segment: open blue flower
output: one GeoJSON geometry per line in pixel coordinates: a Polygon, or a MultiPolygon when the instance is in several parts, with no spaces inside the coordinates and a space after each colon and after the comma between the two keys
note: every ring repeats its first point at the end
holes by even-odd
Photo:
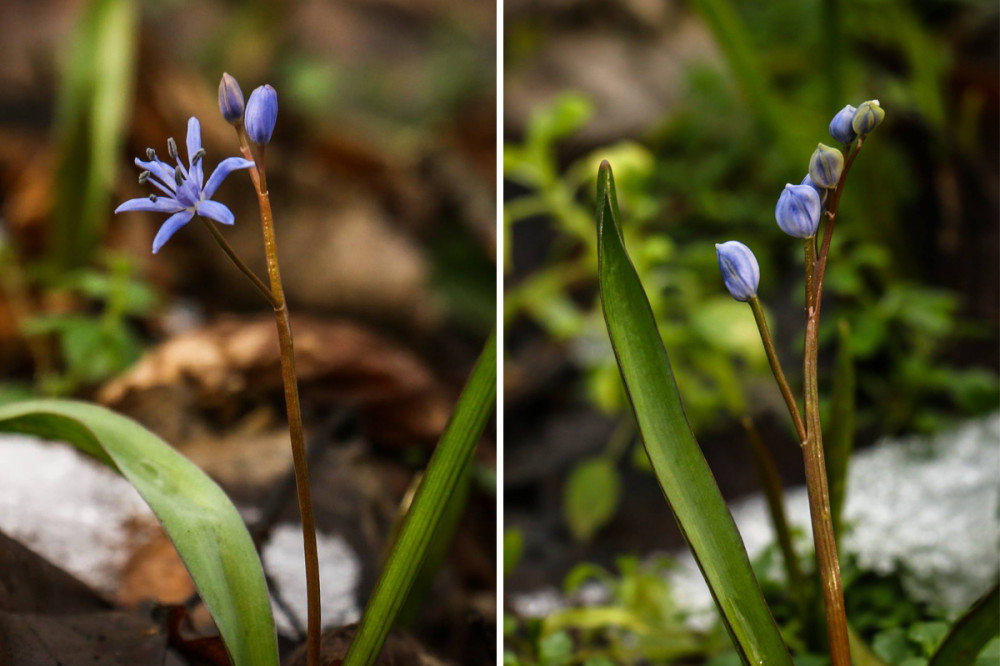
{"type": "Polygon", "coordinates": [[[153,242],[152,250],[155,255],[174,233],[186,224],[197,214],[231,226],[234,222],[234,215],[226,206],[211,199],[220,184],[233,171],[252,167],[254,162],[238,157],[231,157],[221,161],[205,183],[204,178],[203,159],[205,151],[201,144],[201,132],[199,120],[193,116],[188,122],[187,139],[188,165],[184,165],[180,159],[175,142],[172,138],[168,140],[168,153],[176,162],[176,168],[160,160],[153,149],[147,149],[147,161],[135,158],[135,164],[144,170],[139,175],[140,184],[148,182],[161,191],[163,196],[152,194],[147,198],[130,199],[116,208],[115,213],[130,211],[143,211],[165,213],[170,215],[160,228],[153,242]]]}

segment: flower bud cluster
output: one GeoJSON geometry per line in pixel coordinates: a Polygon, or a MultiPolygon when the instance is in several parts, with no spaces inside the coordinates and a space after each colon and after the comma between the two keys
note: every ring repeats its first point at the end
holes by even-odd
{"type": "MultiPolygon", "coordinates": [[[[808,239],[816,236],[829,192],[837,187],[844,173],[846,155],[850,145],[857,139],[871,133],[883,120],[886,114],[877,100],[869,100],[857,106],[847,105],[834,115],[829,125],[830,135],[844,146],[843,150],[820,143],[810,158],[808,172],[799,185],[787,184],[778,199],[775,210],[775,217],[780,230],[795,238],[808,239]]],[[[716,245],[718,261],[725,285],[735,300],[748,301],[756,297],[760,277],[758,264],[751,250],[736,240],[716,245]]]]}
{"type": "Polygon", "coordinates": [[[235,126],[243,126],[250,140],[259,145],[265,145],[270,141],[276,122],[278,110],[277,93],[271,85],[260,86],[253,91],[245,104],[242,91],[236,79],[227,73],[224,73],[219,86],[219,104],[220,112],[227,121],[235,126]]]}

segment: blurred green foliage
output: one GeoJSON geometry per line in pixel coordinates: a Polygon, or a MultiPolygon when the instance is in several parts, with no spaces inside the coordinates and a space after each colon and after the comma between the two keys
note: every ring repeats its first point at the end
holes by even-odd
{"type": "Polygon", "coordinates": [[[774,326],[786,367],[796,373],[801,346],[802,269],[799,249],[774,224],[774,205],[784,183],[801,181],[811,149],[827,138],[828,121],[841,106],[878,96],[889,116],[875,138],[879,149],[862,151],[846,189],[827,277],[822,345],[828,350],[836,340],[839,318],[851,327],[851,351],[857,365],[858,428],[883,434],[940,429],[952,418],[996,409],[1000,394],[993,368],[955,366],[948,358],[964,340],[988,339],[995,334],[988,323],[965,320],[958,294],[930,285],[909,231],[922,174],[935,166],[913,162],[914,150],[891,128],[896,121],[918,126],[926,136],[925,149],[945,160],[974,147],[965,137],[977,135],[983,102],[946,96],[951,55],[918,7],[896,0],[759,4],[701,0],[692,3],[721,45],[725,63],[690,65],[685,74],[683,97],[641,141],[621,141],[563,165],[558,149],[592,118],[592,104],[579,94],[566,93],[531,116],[521,143],[504,145],[504,176],[518,187],[504,207],[505,238],[515,238],[521,225],[549,223],[556,233],[543,266],[526,274],[506,243],[505,272],[515,277],[504,304],[507,325],[526,317],[564,345],[586,373],[586,394],[598,408],[617,414],[624,406],[613,357],[602,335],[595,292],[596,258],[590,219],[596,166],[608,158],[618,171],[622,206],[635,223],[626,238],[668,348],[694,430],[710,428],[720,415],[745,410],[747,389],[767,374],[750,314],[727,298],[718,275],[713,244],[735,237],[751,246],[761,264],[761,297],[780,313],[774,326]],[[818,51],[835,57],[817,70],[818,51]]]}
{"type": "MultiPolygon", "coordinates": [[[[690,663],[711,666],[740,666],[741,661],[718,623],[707,631],[692,628],[687,613],[677,606],[672,585],[666,575],[675,564],[666,556],[644,560],[624,555],[618,559],[616,573],[589,563],[578,565],[566,576],[562,589],[570,605],[543,618],[522,618],[510,613],[504,616],[505,666],[617,665],[690,663]],[[578,594],[584,584],[600,584],[600,603],[584,602],[578,594]]],[[[845,595],[852,629],[861,643],[852,648],[858,666],[925,666],[955,620],[909,597],[898,576],[881,576],[860,570],[851,557],[844,562],[845,595]]],[[[778,548],[770,546],[752,564],[797,666],[829,666],[829,656],[824,654],[822,618],[815,628],[803,619],[783,577],[778,548]]],[[[994,639],[983,649],[973,666],[995,665],[1000,652],[1000,639],[994,639]]],[[[807,569],[813,564],[807,556],[801,562],[807,569]]],[[[505,560],[505,569],[516,564],[505,560]]],[[[810,585],[819,585],[812,575],[810,585]]]]}
{"type": "Polygon", "coordinates": [[[603,587],[607,599],[596,604],[571,606],[553,613],[542,619],[520,619],[508,614],[504,624],[505,651],[504,664],[510,666],[551,666],[571,664],[602,666],[606,664],[671,663],[675,660],[719,653],[730,645],[728,637],[720,626],[708,632],[699,632],[685,625],[685,614],[678,609],[671,586],[663,574],[674,565],[668,557],[657,558],[644,562],[635,557],[623,556],[617,560],[617,573],[592,564],[579,564],[566,577],[563,587],[564,594],[572,598],[585,584],[596,582],[603,587]]]}
{"type": "MultiPolygon", "coordinates": [[[[157,296],[150,286],[137,277],[132,260],[124,255],[112,254],[105,258],[100,268],[82,268],[65,273],[51,271],[47,266],[37,265],[26,270],[27,284],[43,290],[51,301],[63,304],[53,310],[31,313],[22,323],[23,335],[41,342],[33,348],[46,358],[36,358],[36,390],[43,395],[56,396],[75,394],[80,389],[96,385],[123,371],[138,359],[143,349],[143,339],[136,325],[136,319],[149,314],[157,303],[157,296]]],[[[11,271],[18,270],[14,264],[7,264],[2,280],[5,287],[22,278],[12,276],[11,271]]]]}
{"type": "Polygon", "coordinates": [[[135,0],[93,0],[85,4],[66,53],[56,126],[58,153],[57,181],[48,260],[61,269],[67,270],[84,266],[92,261],[102,239],[110,210],[110,202],[129,117],[136,51],[138,8],[135,0]]]}

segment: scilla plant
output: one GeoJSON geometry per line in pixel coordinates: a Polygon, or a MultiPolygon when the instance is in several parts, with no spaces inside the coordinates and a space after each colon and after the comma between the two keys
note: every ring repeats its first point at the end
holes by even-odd
{"type": "MultiPolygon", "coordinates": [[[[723,622],[744,664],[788,665],[793,662],[751,568],[743,543],[711,472],[687,422],[670,363],[645,292],[625,248],[611,167],[605,160],[598,173],[597,226],[601,299],[610,339],[647,454],[662,489],[715,600],[723,622]]],[[[819,145],[809,161],[808,173],[800,184],[788,184],[778,198],[775,214],[780,230],[802,241],[805,260],[805,323],[803,412],[782,370],[757,292],[761,276],[756,258],[747,246],[735,240],[716,245],[718,261],[725,287],[736,300],[750,304],[768,359],[802,447],[831,666],[851,666],[851,651],[825,463],[818,384],[818,342],[823,283],[839,206],[849,172],[870,133],[882,122],[885,114],[877,100],[843,108],[830,122],[830,133],[843,147],[819,145]]],[[[938,650],[957,650],[960,644],[973,658],[991,634],[968,628],[989,622],[980,604],[969,611],[938,650]]],[[[930,663],[945,663],[935,656],[930,663]]]]}
{"type": "MultiPolygon", "coordinates": [[[[280,348],[281,366],[299,507],[302,521],[307,592],[307,665],[319,666],[321,621],[319,568],[303,426],[295,368],[292,329],[282,283],[265,164],[266,148],[272,137],[278,116],[278,93],[269,84],[254,89],[246,103],[236,79],[224,73],[219,86],[219,108],[224,119],[234,127],[241,155],[223,159],[207,178],[199,119],[188,120],[184,156],[173,138],[167,139],[167,162],[151,148],[134,162],[140,169],[139,182],[158,190],[147,197],[125,201],[115,212],[142,211],[167,214],[152,243],[153,254],[158,253],[172,236],[197,217],[226,255],[273,309],[280,348]],[[267,269],[267,284],[237,255],[215,224],[234,225],[235,216],[227,206],[213,199],[221,182],[234,171],[247,171],[258,203],[267,269]]],[[[261,564],[245,525],[226,494],[198,468],[141,425],[95,405],[77,401],[39,400],[0,405],[0,431],[28,433],[69,442],[119,472],[137,488],[174,542],[220,632],[232,663],[238,666],[275,666],[278,662],[275,627],[261,564]]],[[[374,663],[420,569],[438,526],[469,465],[477,443],[496,405],[496,341],[493,333],[486,344],[428,465],[364,614],[344,663],[354,666],[374,663]]]]}

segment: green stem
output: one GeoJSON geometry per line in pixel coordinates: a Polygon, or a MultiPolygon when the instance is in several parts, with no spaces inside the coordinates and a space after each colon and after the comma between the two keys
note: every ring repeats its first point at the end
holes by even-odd
{"type": "Polygon", "coordinates": [[[775,345],[767,324],[763,310],[758,298],[754,296],[749,302],[765,349],[769,364],[787,406],[801,444],[806,438],[806,430],[795,398],[786,379],[779,361],[775,345]]]}
{"type": "Polygon", "coordinates": [[[236,253],[213,223],[198,215],[199,219],[209,231],[214,239],[226,255],[233,263],[251,282],[254,286],[264,297],[272,307],[277,307],[277,302],[270,290],[250,268],[242,260],[236,253]]]}
{"type": "MultiPolygon", "coordinates": [[[[315,522],[310,491],[307,457],[295,366],[292,332],[280,272],[271,207],[266,183],[265,160],[265,146],[259,146],[255,167],[249,170],[258,198],[269,280],[281,357],[281,371],[284,387],[298,502],[302,524],[307,591],[307,666],[320,666],[321,603],[319,569],[315,522]]],[[[238,125],[237,130],[244,158],[253,160],[253,156],[243,127],[238,125]]]]}
{"type": "Polygon", "coordinates": [[[793,544],[783,501],[783,489],[773,457],[761,438],[751,417],[747,415],[740,420],[746,432],[751,445],[752,457],[762,485],[776,536],[783,556],[790,592],[802,616],[806,616],[806,605],[804,596],[805,582],[793,544]]]}

